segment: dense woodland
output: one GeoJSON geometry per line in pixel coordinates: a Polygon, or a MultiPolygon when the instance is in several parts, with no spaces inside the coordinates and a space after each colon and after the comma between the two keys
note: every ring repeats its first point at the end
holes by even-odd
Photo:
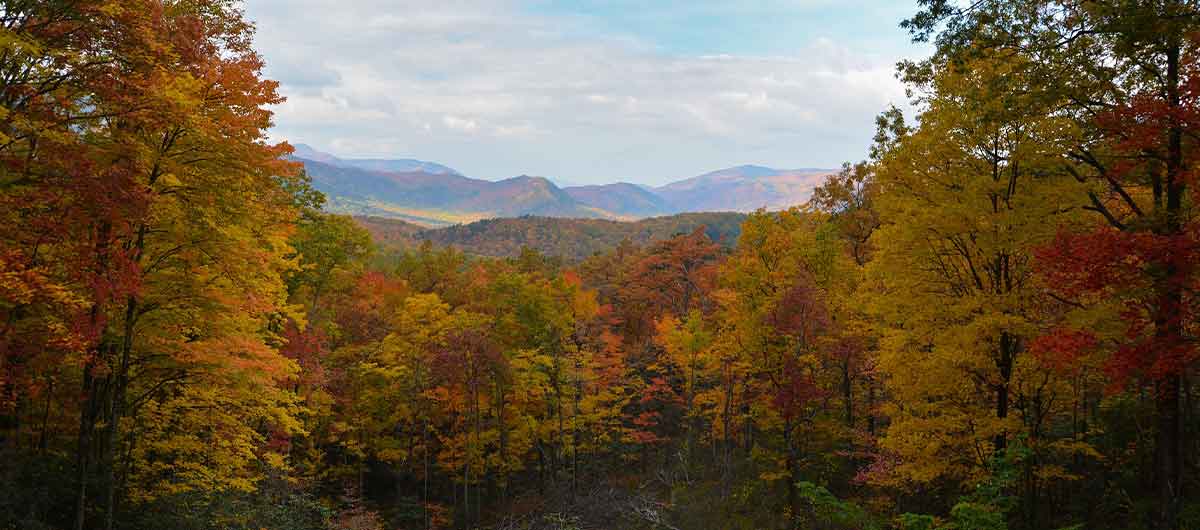
{"type": "Polygon", "coordinates": [[[456,248],[470,255],[496,257],[517,257],[525,248],[575,263],[599,253],[610,251],[625,242],[643,246],[702,228],[708,238],[726,247],[735,246],[745,214],[731,212],[685,213],[626,222],[598,219],[557,218],[534,216],[489,219],[441,228],[427,228],[397,219],[365,216],[355,217],[356,221],[367,230],[380,253],[386,254],[399,250],[413,250],[419,248],[427,241],[435,246],[456,248]]]}
{"type": "Polygon", "coordinates": [[[810,204],[748,216],[733,247],[719,245],[700,228],[652,243],[625,242],[576,263],[528,249],[511,258],[484,258],[433,245],[385,252],[351,218],[328,215],[283,145],[266,141],[277,85],[261,76],[250,25],[231,0],[0,0],[0,527],[18,529],[742,528],[747,529],[1200,529],[1200,406],[1197,402],[1200,239],[1200,9],[1195,2],[980,0],[969,5],[927,0],[904,26],[936,51],[930,58],[898,68],[914,99],[911,111],[884,110],[870,152],[817,189],[810,204]]]}

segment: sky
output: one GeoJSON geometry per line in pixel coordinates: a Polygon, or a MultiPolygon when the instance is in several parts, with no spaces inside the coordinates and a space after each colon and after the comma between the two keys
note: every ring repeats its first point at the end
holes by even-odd
{"type": "Polygon", "coordinates": [[[245,0],[246,15],[257,24],[256,47],[266,60],[265,76],[277,80],[287,101],[277,107],[271,138],[310,146],[343,157],[415,158],[448,165],[469,176],[494,180],[523,174],[544,176],[565,184],[594,184],[621,181],[655,185],[726,167],[751,163],[778,168],[832,168],[864,157],[873,134],[874,117],[890,105],[906,105],[903,85],[893,76],[897,60],[922,58],[929,50],[911,43],[898,22],[916,11],[916,0],[574,0],[245,0]]]}

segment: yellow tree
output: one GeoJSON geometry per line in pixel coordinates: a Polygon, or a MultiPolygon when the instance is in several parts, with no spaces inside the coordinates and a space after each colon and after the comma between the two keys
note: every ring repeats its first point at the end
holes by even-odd
{"type": "MultiPolygon", "coordinates": [[[[856,429],[856,419],[865,416],[867,436],[874,437],[877,423],[874,407],[877,399],[878,384],[873,370],[878,342],[871,317],[866,310],[873,292],[866,283],[865,268],[874,254],[871,237],[880,224],[879,215],[875,205],[879,188],[874,175],[877,158],[884,150],[887,137],[886,132],[872,149],[872,161],[844,165],[840,172],[830,176],[814,190],[810,206],[829,215],[829,221],[843,241],[851,262],[839,268],[831,287],[836,294],[830,298],[831,309],[838,324],[833,346],[836,353],[833,360],[840,364],[842,375],[841,387],[845,420],[848,429],[856,429]],[[865,400],[855,397],[856,382],[865,387],[865,400]]],[[[899,111],[894,107],[876,120],[884,124],[899,111]]]]}
{"type": "Polygon", "coordinates": [[[1002,451],[1015,432],[1037,433],[1048,416],[1056,388],[1054,379],[1026,352],[1030,340],[1039,334],[1038,292],[1032,280],[1031,249],[1052,237],[1055,223],[1069,221],[1071,184],[1050,176],[1060,162],[1053,145],[1073,133],[1068,124],[1047,115],[1045,109],[1054,102],[1035,90],[1018,53],[1005,51],[962,65],[946,65],[926,90],[919,128],[909,131],[898,120],[885,125],[883,135],[893,135],[877,166],[878,206],[883,225],[873,236],[877,254],[869,266],[878,291],[871,309],[883,325],[879,364],[893,401],[885,409],[891,420],[880,446],[900,459],[886,479],[894,483],[929,484],[938,479],[961,480],[980,475],[994,453],[1002,451]]]}
{"type": "Polygon", "coordinates": [[[683,376],[684,414],[686,418],[684,448],[684,466],[689,467],[705,421],[710,415],[702,401],[708,401],[710,388],[709,375],[717,366],[710,348],[713,339],[699,310],[693,310],[681,320],[669,314],[657,322],[657,342],[666,351],[665,360],[675,371],[683,376]]]}
{"type": "Polygon", "coordinates": [[[347,359],[343,362],[350,368],[348,399],[352,401],[339,416],[336,424],[338,437],[347,450],[362,459],[375,458],[409,471],[427,481],[430,461],[433,410],[426,395],[436,384],[431,369],[431,362],[437,352],[446,347],[448,333],[452,332],[456,323],[449,307],[435,294],[413,294],[394,309],[390,333],[379,343],[347,346],[336,353],[347,359]]]}
{"type": "Polygon", "coordinates": [[[795,209],[776,213],[757,212],[744,222],[736,251],[721,265],[722,290],[716,295],[721,304],[717,342],[721,357],[726,400],[722,429],[729,435],[732,391],[740,379],[745,379],[743,404],[750,415],[742,419],[748,434],[760,430],[777,436],[778,446],[769,439],[744,441],[768,465],[763,477],[786,482],[791,509],[797,508],[796,483],[801,481],[801,467],[809,456],[801,445],[810,440],[820,413],[824,411],[828,375],[823,369],[827,338],[832,329],[827,303],[829,284],[836,275],[840,250],[822,215],[795,209]]]}
{"type": "MultiPolygon", "coordinates": [[[[164,433],[137,427],[140,412],[175,401],[193,385],[210,385],[213,377],[224,378],[213,409],[234,415],[233,408],[265,405],[262,399],[274,399],[273,410],[287,410],[291,399],[270,389],[294,376],[295,365],[278,355],[269,323],[285,309],[286,294],[281,277],[289,267],[287,238],[297,215],[296,197],[289,191],[296,174],[294,166],[281,160],[288,146],[265,143],[272,113],[265,107],[280,102],[275,83],[261,78],[262,60],[251,47],[253,28],[234,5],[219,1],[109,2],[97,13],[112,19],[108,31],[125,39],[113,49],[107,88],[87,96],[90,105],[107,119],[76,129],[91,147],[92,182],[114,184],[106,201],[127,205],[115,216],[90,220],[105,237],[103,254],[118,256],[119,267],[107,268],[108,258],[96,258],[106,286],[93,285],[108,294],[89,311],[97,339],[83,363],[83,403],[80,420],[76,529],[87,524],[89,453],[99,454],[104,482],[104,527],[112,528],[122,487],[130,470],[154,465],[155,461],[127,461],[128,448],[157,440],[164,433]]],[[[294,424],[277,414],[278,423],[258,423],[260,429],[294,430],[294,424]]],[[[208,465],[175,455],[177,465],[208,465]]],[[[140,457],[172,459],[160,453],[143,452],[140,457]]],[[[211,426],[192,424],[191,429],[201,433],[211,426]]]]}

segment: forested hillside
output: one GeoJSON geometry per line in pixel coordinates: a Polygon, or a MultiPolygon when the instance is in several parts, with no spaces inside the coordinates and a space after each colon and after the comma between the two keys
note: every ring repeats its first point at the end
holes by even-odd
{"type": "Polygon", "coordinates": [[[214,529],[363,530],[398,529],[894,529],[899,530],[1200,529],[1200,182],[1200,8],[1192,2],[983,0],[969,4],[925,0],[904,26],[934,54],[898,69],[915,98],[912,110],[884,109],[865,158],[824,179],[807,205],[749,214],[694,214],[627,223],[537,218],[499,219],[438,230],[331,214],[286,144],[267,141],[279,87],[266,77],[239,3],[222,0],[0,1],[0,485],[0,529],[214,529]]]}
{"type": "Polygon", "coordinates": [[[736,213],[696,213],[652,218],[629,222],[623,222],[594,219],[566,219],[526,216],[515,218],[490,219],[441,228],[427,229],[399,220],[376,217],[356,217],[356,221],[367,230],[384,251],[413,250],[427,241],[437,247],[452,247],[474,256],[515,257],[527,249],[549,256],[576,262],[599,253],[607,252],[626,242],[642,246],[701,229],[712,240],[730,248],[736,241],[745,215],[736,213]]]}

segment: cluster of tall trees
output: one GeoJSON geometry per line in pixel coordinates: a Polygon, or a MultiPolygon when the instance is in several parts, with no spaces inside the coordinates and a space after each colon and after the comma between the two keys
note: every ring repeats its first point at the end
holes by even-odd
{"type": "Polygon", "coordinates": [[[512,258],[476,258],[426,243],[411,251],[383,252],[354,220],[322,212],[323,198],[264,136],[278,97],[251,45],[252,29],[233,0],[0,1],[0,492],[0,528],[797,528],[998,529],[1002,528],[1200,528],[1200,405],[1196,401],[1200,220],[1196,163],[1200,145],[1200,7],[1191,2],[924,1],[904,26],[936,52],[899,68],[914,97],[913,111],[886,110],[866,161],[847,165],[816,190],[809,205],[747,217],[732,248],[700,229],[641,245],[628,242],[573,263],[527,250],[512,258]]]}

